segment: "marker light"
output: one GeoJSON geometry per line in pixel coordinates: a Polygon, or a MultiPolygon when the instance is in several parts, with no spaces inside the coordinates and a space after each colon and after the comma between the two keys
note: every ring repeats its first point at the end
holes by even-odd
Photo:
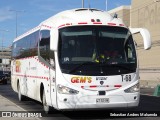
{"type": "Polygon", "coordinates": [[[97,22],[101,22],[100,19],[97,19],[97,22]]]}
{"type": "Polygon", "coordinates": [[[112,26],[116,26],[116,23],[108,23],[108,25],[112,26]]]}
{"type": "Polygon", "coordinates": [[[91,19],[91,22],[95,22],[95,20],[93,19],[91,19]]]}

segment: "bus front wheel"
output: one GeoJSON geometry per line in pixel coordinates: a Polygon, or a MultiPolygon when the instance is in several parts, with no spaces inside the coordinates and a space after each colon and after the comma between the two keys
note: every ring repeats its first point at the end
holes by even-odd
{"type": "Polygon", "coordinates": [[[21,88],[18,82],[18,97],[19,101],[23,101],[24,99],[24,97],[21,93],[21,88]]]}
{"type": "Polygon", "coordinates": [[[48,105],[47,105],[45,92],[43,89],[43,96],[42,101],[44,110],[46,114],[49,114],[51,110],[51,107],[48,105]]]}

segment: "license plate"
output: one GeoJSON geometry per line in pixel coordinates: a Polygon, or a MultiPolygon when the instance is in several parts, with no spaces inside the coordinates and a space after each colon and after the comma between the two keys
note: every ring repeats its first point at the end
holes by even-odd
{"type": "Polygon", "coordinates": [[[96,101],[96,103],[109,103],[109,98],[97,98],[96,101]]]}

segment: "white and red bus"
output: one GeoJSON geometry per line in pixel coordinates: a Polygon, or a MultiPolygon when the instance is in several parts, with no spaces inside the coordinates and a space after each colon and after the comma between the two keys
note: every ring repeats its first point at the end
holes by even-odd
{"type": "Polygon", "coordinates": [[[123,23],[121,19],[114,17],[107,13],[107,12],[95,9],[74,9],[61,12],[50,18],[42,22],[39,26],[16,38],[13,42],[11,69],[11,84],[14,91],[18,92],[18,97],[20,101],[26,96],[36,100],[42,102],[46,113],[49,113],[51,107],[60,110],[83,109],[94,109],[128,107],[133,107],[138,106],[140,97],[139,86],[139,73],[138,62],[136,52],[135,43],[132,37],[132,34],[141,33],[144,43],[144,49],[149,49],[151,46],[150,34],[147,30],[142,28],[130,29],[123,23]]]}

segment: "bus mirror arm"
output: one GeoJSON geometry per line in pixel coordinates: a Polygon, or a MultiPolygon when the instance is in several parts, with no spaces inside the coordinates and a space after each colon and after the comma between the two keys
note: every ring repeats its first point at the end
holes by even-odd
{"type": "Polygon", "coordinates": [[[143,39],[144,45],[144,49],[147,50],[151,48],[151,38],[150,34],[148,30],[144,28],[129,28],[132,34],[132,35],[140,33],[143,39]]]}
{"type": "Polygon", "coordinates": [[[50,49],[54,51],[57,51],[58,43],[58,38],[59,34],[58,29],[54,28],[52,28],[50,34],[50,40],[51,38],[50,43],[50,49]]]}
{"type": "Polygon", "coordinates": [[[136,41],[134,39],[134,43],[136,47],[138,46],[136,41]]]}

